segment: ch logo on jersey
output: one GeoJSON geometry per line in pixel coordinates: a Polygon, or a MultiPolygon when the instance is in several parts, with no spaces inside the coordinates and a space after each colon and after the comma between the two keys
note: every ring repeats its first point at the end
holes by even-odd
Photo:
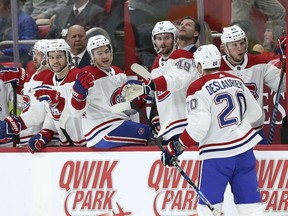
{"type": "Polygon", "coordinates": [[[250,91],[256,100],[260,97],[259,96],[257,92],[258,90],[257,85],[254,83],[245,83],[246,86],[250,91]]]}
{"type": "Polygon", "coordinates": [[[26,112],[30,107],[31,106],[30,101],[30,97],[28,95],[24,95],[23,98],[24,103],[23,112],[26,112]]]}
{"type": "Polygon", "coordinates": [[[163,101],[168,97],[172,94],[171,93],[170,91],[156,91],[156,96],[159,102],[163,101]]]}
{"type": "Polygon", "coordinates": [[[110,100],[110,104],[113,105],[117,104],[118,103],[125,102],[125,101],[122,95],[121,94],[121,89],[120,87],[116,89],[112,94],[110,100]]]}
{"type": "Polygon", "coordinates": [[[53,117],[54,120],[57,121],[59,120],[62,112],[56,107],[52,107],[54,106],[50,107],[51,113],[53,117]]]}

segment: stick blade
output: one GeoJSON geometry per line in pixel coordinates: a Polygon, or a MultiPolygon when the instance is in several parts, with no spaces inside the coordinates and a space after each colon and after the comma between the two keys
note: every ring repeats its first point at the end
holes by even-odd
{"type": "Polygon", "coordinates": [[[133,63],[131,66],[131,70],[135,72],[138,75],[142,77],[147,80],[150,79],[151,79],[151,73],[145,68],[141,65],[137,63],[133,63]]]}
{"type": "Polygon", "coordinates": [[[132,109],[131,108],[131,103],[129,101],[125,101],[127,102],[118,103],[112,106],[111,105],[110,111],[113,113],[120,113],[124,111],[132,109]]]}

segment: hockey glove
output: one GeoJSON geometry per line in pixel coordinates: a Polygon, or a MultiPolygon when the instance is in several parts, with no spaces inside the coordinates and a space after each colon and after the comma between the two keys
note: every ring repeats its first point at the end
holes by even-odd
{"type": "Polygon", "coordinates": [[[150,80],[141,81],[137,80],[128,80],[121,88],[121,95],[124,97],[126,101],[130,101],[142,99],[143,98],[144,99],[148,97],[153,97],[153,93],[155,89],[154,81],[150,80]]]}
{"type": "Polygon", "coordinates": [[[38,151],[50,142],[52,138],[54,132],[48,129],[42,129],[39,133],[33,136],[29,139],[27,147],[29,151],[29,152],[33,154],[36,151],[38,151]]]}
{"type": "Polygon", "coordinates": [[[88,89],[93,86],[94,86],[94,77],[90,72],[86,71],[82,72],[81,72],[77,78],[73,86],[72,91],[73,98],[74,98],[78,101],[84,101],[86,98],[88,94],[88,89]]]}
{"type": "Polygon", "coordinates": [[[22,129],[26,129],[27,128],[22,119],[20,118],[22,117],[11,116],[9,116],[5,118],[4,121],[0,121],[0,142],[3,143],[8,142],[8,141],[17,137],[22,129]]]}
{"type": "Polygon", "coordinates": [[[60,96],[60,92],[59,92],[51,87],[49,86],[43,85],[34,88],[35,92],[34,96],[37,97],[35,98],[41,102],[43,101],[47,101],[50,107],[55,107],[57,106],[59,102],[61,97],[60,96]]]}
{"type": "Polygon", "coordinates": [[[0,81],[1,79],[4,83],[8,83],[15,82],[19,85],[23,86],[25,82],[26,78],[26,73],[25,69],[16,67],[6,67],[0,70],[0,81]]]}
{"type": "Polygon", "coordinates": [[[167,146],[165,150],[162,154],[161,157],[161,162],[166,166],[174,166],[175,161],[177,164],[179,161],[178,156],[182,154],[185,148],[179,141],[170,141],[167,146]]]}

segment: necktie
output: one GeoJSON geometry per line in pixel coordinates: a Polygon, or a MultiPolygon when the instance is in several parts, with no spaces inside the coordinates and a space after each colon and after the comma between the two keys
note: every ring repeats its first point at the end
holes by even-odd
{"type": "Polygon", "coordinates": [[[75,17],[79,15],[79,10],[76,8],[74,11],[74,13],[75,17]]]}
{"type": "Polygon", "coordinates": [[[79,57],[78,56],[74,56],[76,57],[73,57],[74,62],[73,63],[75,64],[72,64],[76,67],[77,67],[79,62],[77,61],[79,61],[79,57]]]}

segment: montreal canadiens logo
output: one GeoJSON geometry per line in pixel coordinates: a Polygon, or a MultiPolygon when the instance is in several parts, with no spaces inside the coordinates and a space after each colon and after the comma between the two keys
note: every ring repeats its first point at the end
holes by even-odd
{"type": "Polygon", "coordinates": [[[145,129],[144,128],[140,128],[139,127],[138,132],[139,135],[143,135],[145,131],[145,129]]]}
{"type": "Polygon", "coordinates": [[[23,98],[24,103],[23,112],[27,111],[29,109],[30,105],[30,97],[28,95],[24,95],[23,98]]]}
{"type": "Polygon", "coordinates": [[[124,99],[121,95],[121,91],[120,87],[116,89],[112,94],[110,100],[110,104],[112,105],[122,102],[124,102],[124,99]]]}
{"type": "Polygon", "coordinates": [[[171,92],[169,91],[156,91],[156,95],[159,102],[164,100],[171,95],[171,92]]]}

